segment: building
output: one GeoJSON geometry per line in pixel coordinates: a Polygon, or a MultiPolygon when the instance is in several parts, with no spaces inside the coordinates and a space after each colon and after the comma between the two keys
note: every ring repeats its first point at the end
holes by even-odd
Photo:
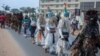
{"type": "Polygon", "coordinates": [[[47,6],[50,7],[53,12],[58,13],[63,11],[64,7],[64,3],[66,3],[68,7],[66,8],[68,9],[72,12],[74,13],[75,11],[75,9],[80,9],[80,4],[79,0],[41,0],[39,1],[40,11],[45,13],[46,11],[47,13],[47,6]]]}
{"type": "Polygon", "coordinates": [[[99,19],[100,17],[100,0],[80,0],[80,10],[85,12],[86,11],[90,9],[94,9],[93,8],[97,10],[98,11],[99,19]]]}
{"type": "Polygon", "coordinates": [[[96,9],[99,11],[100,11],[100,0],[40,0],[39,3],[39,5],[40,11],[46,13],[47,11],[47,6],[51,8],[53,12],[58,13],[63,11],[64,7],[64,3],[66,3],[68,7],[67,6],[67,10],[68,8],[69,10],[72,14],[75,13],[75,15],[80,15],[80,11],[87,11],[87,10],[95,8],[96,9]]]}
{"type": "Polygon", "coordinates": [[[99,11],[100,11],[100,0],[80,0],[80,9],[84,11],[95,8],[96,9],[99,11]]]}

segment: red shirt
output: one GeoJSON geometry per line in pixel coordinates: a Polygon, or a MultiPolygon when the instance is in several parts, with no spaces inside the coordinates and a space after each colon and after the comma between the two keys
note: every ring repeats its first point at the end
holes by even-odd
{"type": "Polygon", "coordinates": [[[0,16],[0,21],[5,21],[5,16],[3,15],[0,16]]]}

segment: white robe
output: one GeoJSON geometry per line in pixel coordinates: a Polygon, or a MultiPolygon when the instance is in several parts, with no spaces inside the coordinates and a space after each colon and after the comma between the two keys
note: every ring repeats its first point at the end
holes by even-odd
{"type": "Polygon", "coordinates": [[[60,19],[59,23],[57,28],[58,28],[59,33],[62,39],[63,37],[62,30],[64,23],[64,21],[66,21],[65,24],[66,22],[66,27],[65,31],[69,33],[70,35],[71,31],[70,33],[71,30],[70,25],[70,20],[67,18],[63,19],[60,19]]]}
{"type": "MultiPolygon", "coordinates": [[[[70,26],[70,22],[68,18],[63,18],[65,19],[60,19],[59,23],[57,29],[58,27],[59,35],[62,37],[58,39],[56,47],[56,53],[60,53],[60,52],[63,47],[63,53],[67,53],[68,54],[69,52],[68,48],[69,50],[71,42],[70,40],[70,42],[62,40],[61,38],[64,38],[62,32],[64,29],[62,29],[64,25],[64,20],[66,24],[66,27],[65,32],[68,32],[69,34],[69,38],[70,36],[70,32],[71,34],[70,29],[71,29],[70,26]],[[66,51],[67,48],[67,52],[66,51]]],[[[68,38],[68,40],[69,40],[69,39],[68,38]]]]}
{"type": "Polygon", "coordinates": [[[38,44],[43,45],[44,37],[42,32],[41,39],[39,39],[39,36],[38,38],[40,31],[39,31],[41,28],[41,26],[45,27],[45,25],[41,24],[39,18],[37,21],[37,28],[35,38],[36,36],[35,40],[36,44],[38,44]]]}
{"type": "MultiPolygon", "coordinates": [[[[51,33],[50,32],[50,28],[56,28],[56,25],[55,24],[51,25],[51,24],[47,22],[46,26],[46,30],[47,34],[46,32],[45,44],[45,48],[50,48],[52,45],[53,38],[53,34],[51,33]]],[[[54,35],[55,35],[55,34],[54,33],[54,35]]]]}

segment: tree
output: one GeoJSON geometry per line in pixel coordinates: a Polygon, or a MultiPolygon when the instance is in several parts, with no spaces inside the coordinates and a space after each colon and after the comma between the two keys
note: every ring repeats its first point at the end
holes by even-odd
{"type": "Polygon", "coordinates": [[[24,13],[28,13],[27,9],[25,8],[27,7],[21,7],[20,10],[24,13]]]}
{"type": "Polygon", "coordinates": [[[35,8],[27,7],[21,7],[20,10],[25,13],[35,13],[35,8]]]}
{"type": "Polygon", "coordinates": [[[10,6],[3,4],[2,8],[6,11],[9,11],[10,10],[10,6]]]}
{"type": "Polygon", "coordinates": [[[35,8],[27,8],[27,9],[29,12],[30,13],[36,13],[35,8]]]}
{"type": "Polygon", "coordinates": [[[19,13],[21,11],[19,9],[13,8],[15,9],[11,9],[11,12],[15,13],[19,13]]]}

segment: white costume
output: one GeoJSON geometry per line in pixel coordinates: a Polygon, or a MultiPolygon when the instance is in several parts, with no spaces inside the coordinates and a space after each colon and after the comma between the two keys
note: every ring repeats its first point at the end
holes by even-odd
{"type": "MultiPolygon", "coordinates": [[[[54,44],[56,44],[52,42],[55,42],[55,33],[56,29],[55,31],[56,27],[56,24],[54,23],[48,23],[50,22],[46,23],[46,28],[47,32],[46,36],[47,34],[45,41],[45,48],[49,48],[54,44]]],[[[51,19],[50,18],[50,20],[51,20],[51,19]]]]}
{"type": "Polygon", "coordinates": [[[60,35],[60,39],[59,37],[56,47],[56,53],[59,55],[57,56],[61,55],[61,51],[64,55],[66,52],[68,56],[69,51],[68,53],[68,50],[70,46],[69,40],[70,34],[70,28],[71,30],[70,26],[69,13],[66,9],[65,7],[64,11],[65,12],[61,15],[62,19],[60,19],[58,26],[59,27],[57,27],[60,35]],[[67,52],[64,51],[67,50],[67,52]]]}
{"type": "Polygon", "coordinates": [[[70,45],[71,44],[67,41],[61,39],[63,38],[64,38],[63,33],[64,31],[66,35],[67,32],[70,36],[70,20],[69,22],[68,18],[63,18],[65,19],[61,19],[59,22],[58,27],[59,33],[61,38],[60,37],[57,43],[57,49],[59,53],[62,45],[62,49],[63,48],[69,49],[70,45]],[[65,24],[65,25],[64,26],[64,24],[65,24]],[[66,43],[65,44],[65,42],[66,42],[66,43]],[[67,45],[67,46],[66,47],[66,45],[67,45]]]}
{"type": "Polygon", "coordinates": [[[62,38],[63,38],[62,31],[65,32],[71,33],[70,32],[70,20],[69,22],[68,18],[63,18],[65,19],[61,19],[59,22],[58,27],[59,33],[61,37],[62,38]],[[65,24],[65,25],[64,26],[64,24],[65,24]]]}
{"type": "Polygon", "coordinates": [[[50,53],[54,52],[54,49],[53,48],[55,43],[55,39],[56,27],[56,19],[57,19],[54,14],[50,9],[48,6],[48,12],[49,12],[47,17],[48,17],[46,24],[46,32],[45,36],[46,35],[45,42],[45,46],[44,47],[46,51],[48,49],[50,53]]]}
{"type": "Polygon", "coordinates": [[[37,32],[35,38],[36,36],[36,44],[40,45],[44,44],[42,43],[44,39],[44,32],[43,32],[45,29],[45,23],[41,21],[42,20],[38,18],[37,23],[37,32]]]}

